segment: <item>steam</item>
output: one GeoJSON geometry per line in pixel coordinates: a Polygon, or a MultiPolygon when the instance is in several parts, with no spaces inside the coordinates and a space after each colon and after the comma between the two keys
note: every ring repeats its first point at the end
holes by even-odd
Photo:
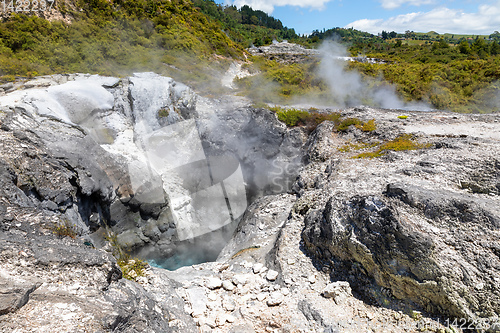
{"type": "MultiPolygon", "coordinates": [[[[154,183],[162,183],[169,200],[171,218],[175,224],[175,247],[171,244],[168,236],[159,240],[155,246],[143,246],[136,255],[148,259],[152,264],[168,269],[215,260],[225,244],[229,241],[248,204],[263,195],[281,193],[289,190],[301,165],[300,142],[295,142],[295,136],[290,135],[277,121],[271,112],[255,112],[235,97],[218,100],[212,100],[198,96],[195,117],[162,127],[154,131],[141,131],[141,136],[153,173],[149,182],[143,180],[147,170],[144,166],[135,173],[129,168],[132,179],[137,178],[139,184],[145,183],[147,188],[162,199],[164,194],[155,190],[154,183]]],[[[150,108],[141,104],[141,110],[145,110],[144,119],[156,114],[159,106],[150,108]]],[[[146,200],[156,197],[147,193],[146,200]]]]}
{"type": "Polygon", "coordinates": [[[396,92],[395,87],[386,83],[381,80],[369,79],[363,79],[358,72],[346,70],[346,65],[349,58],[346,48],[341,44],[331,41],[327,41],[319,48],[320,52],[321,60],[319,68],[319,75],[329,86],[331,93],[331,98],[337,107],[350,107],[362,104],[377,107],[395,109],[410,109],[420,111],[426,111],[431,110],[431,107],[424,103],[406,103],[399,98],[396,92]]]}

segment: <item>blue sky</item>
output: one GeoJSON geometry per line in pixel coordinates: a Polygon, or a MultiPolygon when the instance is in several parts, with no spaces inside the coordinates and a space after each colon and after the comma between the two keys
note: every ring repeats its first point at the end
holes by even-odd
{"type": "Polygon", "coordinates": [[[294,29],[298,34],[308,34],[316,29],[320,30],[338,27],[350,27],[375,34],[383,30],[401,32],[408,30],[419,32],[435,31],[439,33],[472,34],[490,34],[496,31],[500,31],[500,1],[452,0],[439,1],[433,0],[373,0],[367,1],[349,0],[215,0],[216,3],[233,4],[238,7],[247,4],[254,9],[259,9],[281,20],[284,25],[294,29]]]}

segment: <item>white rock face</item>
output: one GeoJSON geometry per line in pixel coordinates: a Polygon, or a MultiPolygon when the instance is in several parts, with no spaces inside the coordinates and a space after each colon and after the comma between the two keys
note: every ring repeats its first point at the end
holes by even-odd
{"type": "MultiPolygon", "coordinates": [[[[131,77],[123,79],[93,75],[70,75],[64,79],[52,77],[43,78],[31,82],[32,89],[15,91],[1,98],[1,107],[10,110],[20,107],[36,118],[54,117],[66,123],[79,126],[118,161],[125,164],[129,173],[130,185],[127,190],[138,204],[165,205],[169,201],[169,214],[160,214],[161,220],[158,225],[175,224],[177,239],[181,241],[197,237],[221,228],[240,216],[247,207],[245,183],[241,169],[236,160],[236,166],[228,175],[223,172],[219,176],[215,171],[227,164],[225,160],[219,161],[214,157],[209,162],[202,146],[198,126],[195,122],[197,96],[189,87],[153,73],[136,73],[131,77]]],[[[130,241],[122,244],[130,249],[157,242],[158,238],[167,237],[172,238],[173,232],[163,235],[165,228],[148,239],[141,230],[132,230],[122,216],[121,221],[124,225],[116,225],[113,230],[119,234],[119,240],[130,241]]],[[[116,187],[126,184],[116,183],[116,187]]]]}

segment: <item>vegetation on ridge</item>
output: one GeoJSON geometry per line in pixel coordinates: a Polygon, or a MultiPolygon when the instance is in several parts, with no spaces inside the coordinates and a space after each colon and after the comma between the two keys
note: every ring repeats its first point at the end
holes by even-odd
{"type": "Polygon", "coordinates": [[[376,129],[375,119],[364,122],[357,118],[347,118],[343,119],[341,114],[337,112],[318,112],[318,109],[311,108],[307,111],[293,108],[284,108],[277,106],[269,109],[274,112],[275,112],[279,120],[285,123],[289,127],[294,127],[298,126],[305,127],[308,132],[312,132],[318,125],[325,121],[332,121],[335,125],[334,129],[337,131],[344,132],[348,130],[351,125],[352,125],[364,132],[370,132],[376,129]]]}
{"type": "Polygon", "coordinates": [[[243,49],[227,37],[221,29],[219,24],[211,20],[194,8],[191,2],[183,0],[97,0],[87,1],[79,0],[75,3],[83,10],[71,10],[64,6],[64,2],[57,2],[58,9],[73,20],[70,24],[59,21],[51,21],[32,15],[14,14],[0,22],[0,74],[3,80],[13,80],[16,75],[30,77],[47,74],[73,72],[84,72],[108,75],[127,75],[135,71],[152,71],[180,78],[187,83],[209,81],[218,72],[227,66],[225,58],[238,58],[243,56],[243,49]]]}

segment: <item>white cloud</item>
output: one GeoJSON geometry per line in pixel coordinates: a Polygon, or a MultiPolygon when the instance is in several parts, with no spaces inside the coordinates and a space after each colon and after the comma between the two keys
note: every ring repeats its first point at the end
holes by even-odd
{"type": "Polygon", "coordinates": [[[345,26],[376,34],[383,30],[401,32],[408,30],[419,32],[435,31],[439,33],[454,33],[458,34],[462,33],[473,34],[489,34],[499,29],[500,23],[500,0],[496,4],[490,5],[479,5],[477,13],[466,13],[462,10],[442,7],[434,9],[428,12],[416,12],[395,16],[388,19],[362,19],[353,22],[345,26]]]}
{"type": "Polygon", "coordinates": [[[288,5],[303,8],[307,8],[312,9],[321,10],[325,8],[325,4],[333,0],[227,0],[226,4],[234,5],[239,8],[244,5],[248,5],[255,10],[261,10],[271,15],[276,6],[284,6],[288,5]]]}
{"type": "Polygon", "coordinates": [[[406,3],[410,5],[417,6],[419,6],[434,3],[434,0],[381,0],[382,7],[386,9],[394,9],[399,7],[406,3]]]}

